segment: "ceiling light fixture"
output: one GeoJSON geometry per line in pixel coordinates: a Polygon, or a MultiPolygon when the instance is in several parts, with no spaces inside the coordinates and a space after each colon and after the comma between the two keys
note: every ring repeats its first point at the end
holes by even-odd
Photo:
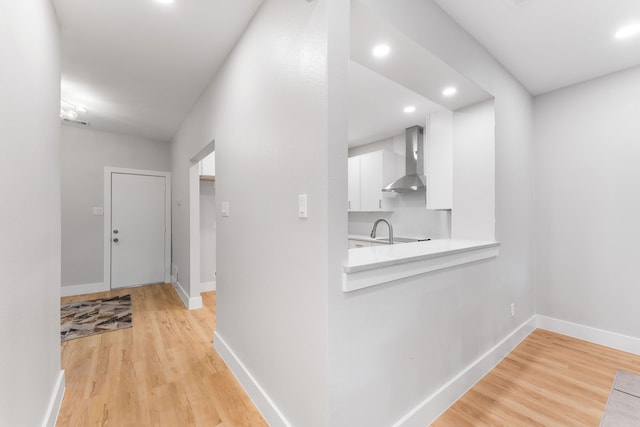
{"type": "Polygon", "coordinates": [[[383,57],[387,56],[390,52],[390,48],[388,45],[384,44],[378,44],[380,45],[376,45],[372,51],[372,54],[376,57],[382,58],[383,57]]]}
{"type": "Polygon", "coordinates": [[[155,0],[159,3],[164,4],[170,4],[174,3],[174,0],[155,0]]]}
{"type": "Polygon", "coordinates": [[[445,96],[452,96],[456,94],[457,93],[457,89],[454,87],[448,87],[444,89],[442,93],[445,96]]]}
{"type": "Polygon", "coordinates": [[[416,111],[416,107],[414,106],[407,106],[402,110],[406,113],[412,113],[416,111]]]}
{"type": "Polygon", "coordinates": [[[637,35],[640,34],[640,23],[636,23],[636,24],[629,25],[621,28],[617,31],[616,32],[614,36],[617,39],[624,39],[632,37],[637,35]]]}

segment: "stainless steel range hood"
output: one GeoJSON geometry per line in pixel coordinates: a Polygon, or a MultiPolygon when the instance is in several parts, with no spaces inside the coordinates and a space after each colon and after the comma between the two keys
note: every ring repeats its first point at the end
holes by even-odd
{"type": "Polygon", "coordinates": [[[426,178],[424,174],[424,128],[420,126],[413,126],[405,130],[406,142],[405,169],[405,175],[382,189],[385,192],[395,192],[402,193],[407,192],[426,191],[426,178]]]}

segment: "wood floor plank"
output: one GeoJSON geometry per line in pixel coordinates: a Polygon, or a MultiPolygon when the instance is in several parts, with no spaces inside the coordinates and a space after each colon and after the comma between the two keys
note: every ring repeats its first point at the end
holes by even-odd
{"type": "Polygon", "coordinates": [[[230,371],[226,371],[203,378],[205,388],[212,397],[216,404],[216,408],[226,426],[249,427],[269,427],[264,421],[258,423],[257,416],[257,411],[253,405],[249,405],[246,400],[231,398],[240,391],[240,387],[230,371]]]}
{"type": "Polygon", "coordinates": [[[267,424],[237,382],[213,347],[213,333],[215,326],[215,291],[203,294],[203,309],[190,311],[185,308],[170,284],[161,284],[94,294],[61,298],[63,303],[131,294],[133,310],[133,327],[69,341],[62,342],[62,362],[66,380],[66,390],[57,424],[58,427],[113,426],[118,427],[175,426],[259,427],[267,424]]]}
{"type": "Polygon", "coordinates": [[[437,419],[432,425],[436,427],[483,426],[547,426],[551,427],[574,426],[586,427],[599,425],[616,371],[620,369],[640,374],[640,356],[612,349],[544,330],[537,329],[489,373],[437,419]]]}

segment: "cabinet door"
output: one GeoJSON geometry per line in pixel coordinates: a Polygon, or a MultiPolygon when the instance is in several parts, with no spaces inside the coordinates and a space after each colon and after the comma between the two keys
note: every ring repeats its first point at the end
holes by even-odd
{"type": "Polygon", "coordinates": [[[200,163],[200,175],[215,176],[215,151],[205,157],[200,163]]]}
{"type": "Polygon", "coordinates": [[[360,189],[361,185],[360,160],[360,156],[348,158],[348,211],[357,211],[361,210],[361,200],[360,189]]]}
{"type": "Polygon", "coordinates": [[[382,211],[382,199],[383,177],[384,173],[383,168],[383,151],[376,151],[360,156],[360,177],[361,181],[360,190],[361,197],[360,204],[361,211],[382,211]]]}

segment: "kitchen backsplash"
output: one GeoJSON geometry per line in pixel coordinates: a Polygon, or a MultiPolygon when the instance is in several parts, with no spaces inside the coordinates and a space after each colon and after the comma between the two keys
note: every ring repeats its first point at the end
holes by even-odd
{"type": "MultiPolygon", "coordinates": [[[[396,195],[390,199],[393,207],[393,212],[349,212],[348,233],[352,235],[369,235],[376,219],[385,218],[391,222],[396,236],[421,238],[425,237],[433,239],[450,238],[451,232],[451,211],[433,211],[425,209],[425,193],[405,193],[396,195]]],[[[381,224],[378,228],[378,237],[387,236],[387,227],[381,224]]]]}

